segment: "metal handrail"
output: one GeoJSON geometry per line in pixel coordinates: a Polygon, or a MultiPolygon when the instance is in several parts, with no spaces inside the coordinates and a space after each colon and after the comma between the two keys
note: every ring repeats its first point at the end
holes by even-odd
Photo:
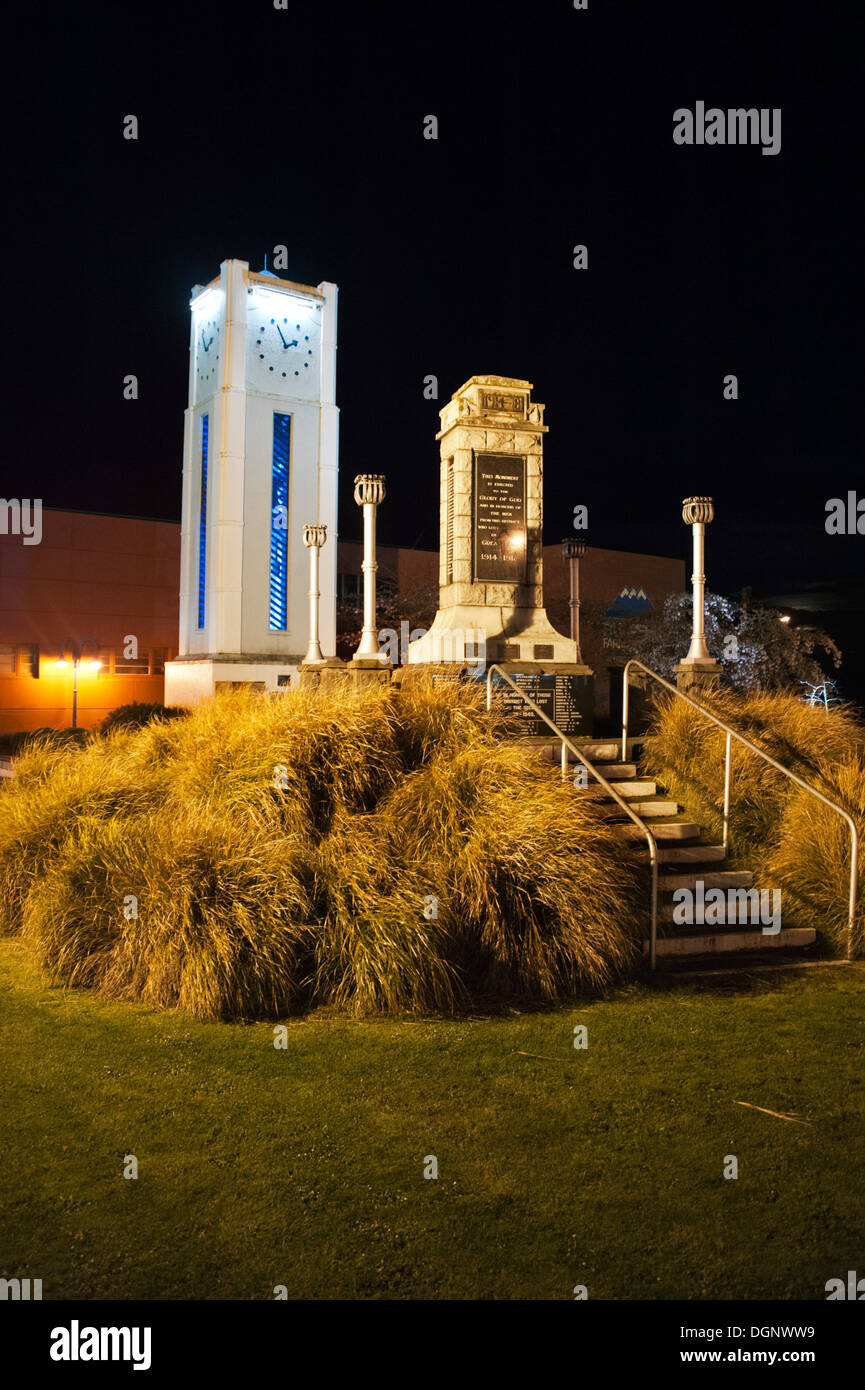
{"type": "Polygon", "coordinates": [[[730,800],[731,742],[734,738],[766,761],[773,767],[840,815],[847,822],[851,832],[851,865],[848,907],[847,960],[853,959],[854,923],[857,899],[858,863],[858,850],[859,836],[855,821],[849,813],[773,758],[757,745],[638,660],[631,659],[625,664],[623,676],[622,761],[626,761],[628,721],[628,672],[632,666],[638,667],[670,692],[696,709],[699,713],[726,733],[723,822],[724,850],[728,849],[730,800]]]}
{"type": "Polygon", "coordinates": [[[519,687],[502,668],[494,663],[488,668],[486,680],[487,698],[487,711],[492,707],[492,676],[495,671],[517,692],[562,742],[562,777],[567,777],[567,761],[566,750],[570,749],[576,757],[646,836],[649,848],[651,876],[650,969],[654,970],[656,965],[658,892],[658,853],[656,840],[646,823],[637,815],[624,799],[596,768],[584,752],[567,736],[557,726],[539,707],[524,690],[519,687]]]}

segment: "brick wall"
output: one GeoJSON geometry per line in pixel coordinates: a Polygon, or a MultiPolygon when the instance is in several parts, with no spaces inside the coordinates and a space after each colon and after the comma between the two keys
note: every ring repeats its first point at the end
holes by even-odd
{"type": "Polygon", "coordinates": [[[133,701],[162,701],[163,681],[161,674],[120,674],[113,669],[115,651],[121,660],[126,637],[135,635],[142,664],[150,651],[173,653],[177,644],[179,590],[180,528],[178,523],[45,509],[42,515],[42,539],[40,545],[25,545],[21,536],[0,534],[0,733],[40,727],[67,727],[71,722],[73,671],[56,665],[64,644],[88,642],[82,653],[89,659],[95,642],[102,664],[98,671],[79,668],[78,725],[92,728],[115,706],[133,701]],[[28,649],[35,644],[39,649],[38,676],[33,674],[28,649]]]}

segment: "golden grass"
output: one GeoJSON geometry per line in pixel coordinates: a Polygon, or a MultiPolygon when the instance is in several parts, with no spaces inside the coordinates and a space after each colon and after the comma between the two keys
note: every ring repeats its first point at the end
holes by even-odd
{"type": "Polygon", "coordinates": [[[74,837],[78,823],[94,814],[107,822],[116,815],[159,803],[159,791],[155,774],[141,781],[129,779],[127,758],[135,737],[124,733],[111,735],[83,747],[34,746],[16,759],[16,778],[5,786],[0,805],[0,926],[6,934],[20,930],[25,901],[69,836],[74,837]]]}
{"type": "Polygon", "coordinates": [[[238,691],[209,702],[184,719],[94,739],[81,750],[34,749],[19,761],[19,776],[0,792],[0,869],[4,930],[22,930],[54,980],[215,1019],[278,1016],[322,1001],[357,1011],[451,1011],[481,994],[552,997],[607,983],[635,958],[646,894],[642,877],[590,803],[580,802],[529,752],[501,740],[502,720],[484,710],[482,690],[421,682],[400,692],[380,687],[360,693],[291,692],[274,700],[238,691]]]}
{"type": "Polygon", "coordinates": [[[309,956],[308,895],[304,887],[303,847],[264,833],[262,827],[192,806],[169,822],[160,811],[136,817],[83,817],[37,888],[27,896],[22,930],[52,978],[61,984],[89,986],[105,997],[137,1000],[157,1005],[176,1005],[202,1018],[251,1017],[289,1012],[300,996],[303,959],[309,956]]]}
{"type": "Polygon", "coordinates": [[[642,872],[622,850],[621,841],[598,815],[592,803],[575,799],[570,785],[558,783],[550,771],[516,745],[493,742],[435,756],[428,767],[407,779],[388,797],[378,813],[392,847],[410,846],[423,864],[425,892],[436,894],[440,912],[454,933],[464,975],[478,992],[526,992],[551,998],[573,991],[581,981],[599,988],[634,961],[648,895],[642,872]]]}
{"type": "MultiPolygon", "coordinates": [[[[789,769],[812,784],[848,754],[865,751],[865,730],[846,706],[828,711],[812,708],[793,695],[761,692],[745,698],[729,691],[700,694],[701,703],[789,769]]],[[[725,734],[680,700],[665,700],[656,707],[643,758],[644,771],[658,779],[714,837],[722,834],[725,734]]],[[[732,753],[731,800],[731,847],[740,858],[761,853],[778,832],[784,806],[795,785],[758,756],[734,741],[732,753]]]]}
{"type": "MultiPolygon", "coordinates": [[[[759,871],[759,883],[781,888],[784,906],[792,918],[818,924],[834,947],[843,954],[848,950],[848,904],[851,864],[851,838],[849,826],[838,814],[795,786],[785,804],[776,843],[759,871]]],[[[865,756],[848,752],[817,781],[817,788],[846,810],[855,820],[861,842],[857,870],[857,908],[854,920],[852,955],[861,956],[865,950],[865,866],[862,846],[865,841],[865,756]]]]}
{"type": "MultiPolygon", "coordinates": [[[[730,815],[730,854],[755,871],[759,885],[781,888],[785,917],[822,930],[836,947],[845,947],[850,856],[850,831],[841,817],[734,740],[732,755],[730,815]]],[[[793,772],[841,806],[857,820],[860,836],[865,836],[865,730],[850,708],[815,709],[794,695],[760,692],[744,698],[727,691],[700,695],[701,702],[793,772]]],[[[642,764],[714,838],[722,835],[725,735],[680,700],[666,700],[657,706],[642,764]]],[[[856,933],[857,950],[863,947],[862,883],[856,933]]]]}

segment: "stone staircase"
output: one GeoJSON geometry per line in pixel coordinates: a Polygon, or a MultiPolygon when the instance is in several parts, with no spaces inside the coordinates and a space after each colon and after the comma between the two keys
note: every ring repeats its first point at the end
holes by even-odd
{"type": "MultiPolygon", "coordinates": [[[[613,740],[578,740],[598,771],[648,825],[659,845],[659,893],[657,955],[674,959],[724,954],[732,959],[756,951],[800,950],[816,941],[816,930],[781,922],[779,931],[765,932],[756,912],[743,893],[736,902],[725,898],[727,921],[722,925],[677,924],[674,920],[674,891],[688,888],[696,897],[713,889],[749,890],[753,885],[753,873],[728,867],[724,845],[703,843],[702,828],[682,814],[677,803],[667,798],[655,782],[638,776],[636,762],[619,763],[620,744],[613,740]]],[[[605,816],[636,855],[648,859],[647,837],[590,774],[586,788],[577,788],[575,794],[600,802],[605,816]]],[[[555,762],[561,758],[560,742],[543,751],[555,762]]],[[[629,740],[627,754],[631,758],[640,739],[629,740]]],[[[568,754],[571,778],[580,765],[568,754]]],[[[644,951],[648,956],[649,942],[644,942],[644,951]]]]}

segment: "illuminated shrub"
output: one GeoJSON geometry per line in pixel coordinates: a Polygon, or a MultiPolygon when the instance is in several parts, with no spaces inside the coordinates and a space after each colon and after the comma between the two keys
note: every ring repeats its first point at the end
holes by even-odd
{"type": "Polygon", "coordinates": [[[502,722],[483,708],[483,692],[454,685],[418,685],[400,692],[381,687],[360,694],[295,691],[273,699],[236,691],[206,703],[183,719],[113,732],[73,752],[52,746],[29,750],[0,794],[0,873],[5,931],[22,930],[53,979],[115,997],[183,1008],[198,1017],[219,1019],[276,1016],[324,1002],[354,1011],[452,1010],[480,997],[517,995],[554,998],[608,982],[635,958],[647,899],[643,874],[590,802],[578,801],[530,751],[501,740],[502,722]]]}

